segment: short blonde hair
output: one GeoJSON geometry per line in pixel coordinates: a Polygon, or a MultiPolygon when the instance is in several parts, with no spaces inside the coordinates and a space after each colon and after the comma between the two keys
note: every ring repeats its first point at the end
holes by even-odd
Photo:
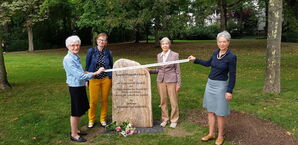
{"type": "Polygon", "coordinates": [[[164,37],[160,40],[160,44],[165,41],[167,41],[171,46],[171,42],[169,38],[168,37],[164,37]]]}
{"type": "Polygon", "coordinates": [[[108,35],[105,33],[101,33],[97,35],[96,39],[97,39],[102,36],[106,37],[106,41],[108,39],[108,35]]]}
{"type": "Polygon", "coordinates": [[[77,43],[81,44],[81,42],[80,38],[76,35],[71,35],[73,36],[69,36],[65,41],[66,46],[67,48],[70,44],[77,43]]]}

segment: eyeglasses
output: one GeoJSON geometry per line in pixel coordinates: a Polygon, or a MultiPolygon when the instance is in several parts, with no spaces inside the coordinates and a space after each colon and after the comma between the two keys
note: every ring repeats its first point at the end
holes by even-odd
{"type": "Polygon", "coordinates": [[[80,44],[72,44],[69,46],[74,47],[80,47],[80,44]]]}
{"type": "Polygon", "coordinates": [[[97,40],[97,41],[102,42],[106,42],[108,40],[98,39],[97,40]]]}

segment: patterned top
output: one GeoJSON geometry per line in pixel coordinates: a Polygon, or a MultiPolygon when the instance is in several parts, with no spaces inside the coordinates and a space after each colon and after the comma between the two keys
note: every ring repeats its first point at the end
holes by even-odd
{"type": "MultiPolygon", "coordinates": [[[[104,61],[106,56],[104,56],[103,51],[98,51],[99,53],[99,57],[97,61],[96,68],[97,71],[100,67],[104,67],[105,65],[105,61],[104,61]]],[[[97,79],[102,79],[106,77],[108,75],[106,74],[108,73],[104,72],[94,77],[97,79]]]]}

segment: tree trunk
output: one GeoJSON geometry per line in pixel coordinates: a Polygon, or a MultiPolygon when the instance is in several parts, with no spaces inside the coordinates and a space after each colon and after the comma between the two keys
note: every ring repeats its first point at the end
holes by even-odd
{"type": "Polygon", "coordinates": [[[148,25],[149,24],[145,24],[145,28],[146,36],[146,43],[149,43],[149,34],[150,24],[148,25]]]}
{"type": "Polygon", "coordinates": [[[155,19],[155,27],[154,31],[155,35],[155,47],[159,47],[160,43],[159,45],[159,37],[160,23],[160,19],[161,18],[157,17],[155,19]]]}
{"type": "Polygon", "coordinates": [[[149,35],[147,29],[146,32],[146,43],[149,43],[149,35]]]}
{"type": "Polygon", "coordinates": [[[136,32],[135,43],[139,43],[140,39],[140,32],[138,27],[136,30],[136,32]]]}
{"type": "Polygon", "coordinates": [[[3,54],[3,49],[1,44],[0,47],[0,90],[6,90],[11,89],[11,85],[9,83],[7,79],[7,73],[5,68],[5,64],[3,54]]]}
{"type": "Polygon", "coordinates": [[[92,28],[91,33],[91,38],[92,36],[91,41],[93,47],[97,46],[96,40],[97,34],[98,33],[96,33],[94,28],[92,28]]]}
{"type": "Polygon", "coordinates": [[[282,19],[282,0],[269,0],[268,17],[268,23],[267,44],[267,48],[266,67],[265,82],[264,86],[263,91],[271,93],[280,93],[280,64],[281,50],[280,52],[281,47],[282,19]]]}
{"type": "Polygon", "coordinates": [[[222,31],[226,30],[227,24],[226,14],[227,12],[227,5],[226,0],[220,0],[219,2],[218,0],[218,5],[220,9],[220,27],[221,31],[222,31]]]}
{"type": "Polygon", "coordinates": [[[33,35],[32,27],[33,26],[27,26],[28,37],[29,49],[28,48],[29,52],[35,51],[34,50],[33,35]]]}

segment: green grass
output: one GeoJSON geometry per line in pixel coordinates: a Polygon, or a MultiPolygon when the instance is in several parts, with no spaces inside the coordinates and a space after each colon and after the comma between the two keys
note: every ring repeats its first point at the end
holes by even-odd
{"type": "MultiPolygon", "coordinates": [[[[9,81],[13,87],[12,91],[4,92],[0,92],[0,144],[71,144],[68,138],[70,129],[69,122],[70,107],[68,90],[65,80],[65,73],[62,66],[62,60],[67,51],[66,49],[58,49],[54,50],[38,51],[32,53],[24,52],[7,53],[4,55],[9,81]]],[[[281,93],[277,95],[263,93],[262,89],[264,81],[265,69],[266,40],[260,40],[246,39],[244,40],[232,40],[231,47],[238,57],[237,72],[237,80],[231,103],[231,108],[236,111],[241,111],[253,114],[260,118],[272,121],[280,125],[287,130],[298,136],[298,92],[297,86],[298,82],[298,45],[294,43],[282,43],[281,71],[281,93]]],[[[126,138],[107,134],[98,134],[96,137],[88,139],[94,144],[203,144],[201,145],[213,144],[213,142],[205,143],[200,142],[199,138],[208,132],[207,128],[194,124],[186,119],[185,114],[182,112],[179,126],[181,130],[191,133],[191,135],[183,137],[174,137],[167,134],[166,132],[158,134],[142,134],[126,138]]],[[[180,112],[191,109],[202,109],[202,97],[210,68],[208,68],[190,63],[181,64],[182,78],[182,87],[179,93],[180,112]]],[[[137,44],[126,43],[128,44],[112,44],[108,47],[113,51],[114,61],[120,58],[126,58],[134,60],[144,64],[156,62],[156,54],[160,52],[160,48],[155,48],[153,43],[147,44],[143,43],[137,44]]],[[[194,41],[190,42],[186,41],[176,42],[172,45],[172,49],[180,54],[181,59],[193,55],[199,58],[208,59],[215,48],[216,44],[214,40],[206,41],[194,41]]],[[[153,114],[154,120],[160,119],[159,98],[156,87],[156,76],[152,75],[151,79],[152,83],[152,96],[153,114]]],[[[80,55],[83,66],[85,63],[85,55],[87,49],[83,48],[80,55]]],[[[82,125],[87,123],[87,118],[85,114],[82,121],[82,125]]],[[[110,106],[108,118],[111,118],[111,104],[110,106]]]]}

